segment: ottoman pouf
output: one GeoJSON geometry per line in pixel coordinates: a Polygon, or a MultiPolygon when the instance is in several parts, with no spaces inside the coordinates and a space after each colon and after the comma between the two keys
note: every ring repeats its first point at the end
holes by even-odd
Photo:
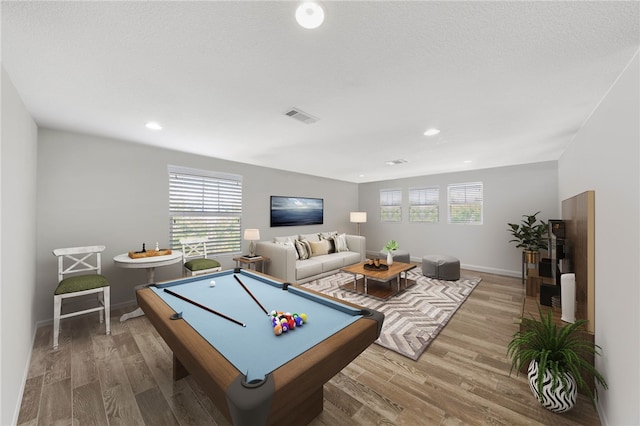
{"type": "MultiPolygon", "coordinates": [[[[410,263],[410,255],[408,251],[398,250],[393,250],[392,255],[394,262],[397,262],[410,263]]],[[[382,249],[379,253],[380,260],[381,259],[385,259],[386,261],[387,255],[387,251],[383,250],[382,249]]]]}
{"type": "Polygon", "coordinates": [[[460,260],[452,256],[442,255],[425,255],[422,260],[422,271],[423,275],[433,278],[445,280],[456,280],[460,279],[460,260]]]}

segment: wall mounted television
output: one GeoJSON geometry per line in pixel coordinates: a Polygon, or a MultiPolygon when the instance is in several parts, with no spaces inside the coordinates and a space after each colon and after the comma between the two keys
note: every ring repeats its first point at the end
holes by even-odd
{"type": "Polygon", "coordinates": [[[297,197],[281,196],[271,196],[270,213],[270,227],[297,226],[323,224],[323,198],[317,198],[297,197]]]}

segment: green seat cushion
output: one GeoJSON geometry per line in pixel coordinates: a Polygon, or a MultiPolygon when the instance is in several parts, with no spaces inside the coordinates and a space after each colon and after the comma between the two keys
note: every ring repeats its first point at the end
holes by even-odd
{"type": "Polygon", "coordinates": [[[211,259],[200,258],[202,259],[196,259],[188,261],[184,264],[186,268],[192,271],[198,271],[216,268],[218,268],[222,265],[218,261],[211,259]]]}
{"type": "Polygon", "coordinates": [[[62,280],[59,284],[54,293],[56,295],[75,292],[109,286],[109,282],[103,275],[93,274],[83,275],[70,277],[62,280]]]}

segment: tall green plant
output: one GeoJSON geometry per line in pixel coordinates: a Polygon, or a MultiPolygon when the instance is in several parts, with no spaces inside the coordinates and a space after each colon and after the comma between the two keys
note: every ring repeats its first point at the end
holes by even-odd
{"type": "Polygon", "coordinates": [[[539,211],[531,215],[523,215],[523,219],[520,224],[508,223],[509,228],[508,229],[514,238],[508,242],[517,242],[516,247],[536,252],[542,249],[547,249],[548,247],[546,236],[548,231],[548,225],[542,221],[536,223],[537,219],[536,216],[541,212],[539,211]]]}
{"type": "Polygon", "coordinates": [[[582,374],[595,379],[603,388],[607,389],[606,381],[593,365],[584,358],[585,355],[601,355],[601,348],[585,340],[582,333],[588,320],[583,319],[558,327],[553,320],[552,313],[549,309],[547,315],[543,315],[540,305],[538,305],[540,320],[532,318],[522,318],[523,328],[514,334],[513,338],[508,345],[507,355],[512,361],[511,374],[514,369],[519,373],[524,366],[528,366],[531,361],[537,361],[539,365],[539,372],[536,384],[539,394],[543,395],[543,386],[544,372],[549,369],[552,379],[552,387],[556,388],[561,381],[566,390],[568,384],[564,373],[570,373],[574,378],[579,389],[587,392],[594,406],[597,398],[597,387],[594,393],[586,382],[582,374]]]}

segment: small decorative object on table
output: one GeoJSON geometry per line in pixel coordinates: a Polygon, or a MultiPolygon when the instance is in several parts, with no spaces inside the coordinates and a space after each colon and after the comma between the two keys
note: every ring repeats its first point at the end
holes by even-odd
{"type": "Polygon", "coordinates": [[[392,251],[396,250],[399,248],[398,243],[394,240],[390,240],[385,246],[384,248],[387,253],[387,265],[392,265],[393,263],[393,258],[392,251]]]}
{"type": "Polygon", "coordinates": [[[157,242],[155,250],[146,250],[146,244],[143,242],[141,251],[129,251],[128,256],[133,259],[167,255],[171,254],[173,252],[169,249],[160,249],[157,242]]]}
{"type": "Polygon", "coordinates": [[[378,266],[375,266],[375,264],[369,265],[370,264],[365,264],[364,267],[364,269],[369,270],[378,270],[382,271],[384,270],[388,270],[388,266],[384,264],[378,264],[378,266]]]}

